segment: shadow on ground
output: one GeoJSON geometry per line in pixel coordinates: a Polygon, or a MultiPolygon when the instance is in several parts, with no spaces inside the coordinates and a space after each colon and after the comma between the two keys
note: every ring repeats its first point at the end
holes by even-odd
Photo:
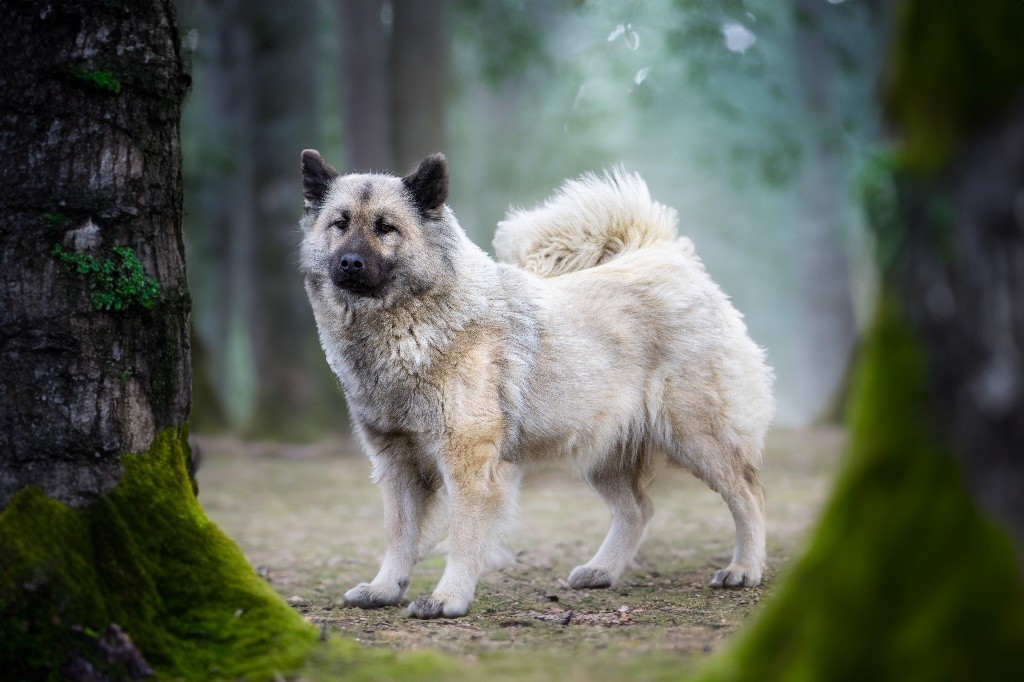
{"type": "MultiPolygon", "coordinates": [[[[657,512],[634,565],[613,590],[575,591],[566,588],[565,579],[573,567],[586,561],[601,543],[610,519],[600,499],[568,472],[544,470],[529,476],[523,488],[519,530],[508,543],[517,561],[483,578],[470,616],[459,620],[421,621],[406,618],[404,608],[364,611],[339,605],[346,589],[375,575],[384,542],[380,494],[369,481],[369,465],[350,443],[336,442],[304,447],[243,443],[231,439],[199,438],[204,457],[199,475],[200,499],[208,515],[238,542],[260,574],[301,613],[328,633],[338,633],[367,647],[442,651],[466,662],[486,659],[510,666],[522,659],[572,658],[575,671],[610,660],[634,659],[639,654],[687,668],[726,641],[773,588],[777,577],[798,552],[827,496],[844,437],[838,429],[776,430],[770,437],[763,472],[768,501],[769,569],[761,588],[715,591],[706,586],[713,572],[728,563],[732,544],[732,521],[722,500],[685,471],[664,466],[651,489],[657,512]],[[529,656],[502,657],[500,652],[518,652],[529,656]]],[[[428,558],[417,567],[407,596],[411,598],[429,592],[443,570],[443,556],[428,558]]]]}

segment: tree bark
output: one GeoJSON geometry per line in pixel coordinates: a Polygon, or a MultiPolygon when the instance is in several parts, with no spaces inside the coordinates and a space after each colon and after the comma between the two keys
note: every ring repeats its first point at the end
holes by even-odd
{"type": "Polygon", "coordinates": [[[425,156],[443,150],[446,138],[445,129],[448,77],[448,42],[445,17],[447,9],[446,0],[393,0],[394,16],[392,43],[391,78],[393,93],[394,170],[400,173],[412,168],[425,156]]]}
{"type": "Polygon", "coordinates": [[[1,62],[0,143],[6,158],[0,169],[0,376],[5,377],[0,406],[0,507],[19,489],[34,484],[50,496],[73,505],[82,505],[109,491],[120,477],[120,453],[146,450],[158,431],[186,422],[190,409],[189,306],[181,231],[182,180],[178,126],[181,102],[189,81],[181,63],[170,1],[153,0],[128,10],[86,2],[35,3],[12,0],[0,8],[1,62]],[[150,311],[137,305],[121,311],[95,310],[88,281],[53,255],[55,244],[70,252],[116,261],[114,246],[134,250],[147,274],[159,282],[159,300],[150,311]]]}
{"type": "Polygon", "coordinates": [[[1020,555],[1024,558],[1024,90],[1020,88],[1017,103],[995,119],[985,131],[969,135],[943,171],[935,179],[903,178],[900,184],[902,211],[906,227],[904,257],[897,271],[901,296],[928,352],[933,389],[944,429],[961,461],[976,501],[1010,528],[1020,555]]]}
{"type": "Polygon", "coordinates": [[[134,679],[155,674],[166,679],[270,679],[305,662],[317,633],[254,572],[237,546],[203,515],[189,480],[187,430],[191,396],[188,329],[189,306],[181,234],[182,184],[178,120],[188,80],[181,61],[171,0],[130,3],[5,1],[0,7],[0,85],[0,142],[6,157],[0,168],[0,241],[3,245],[0,278],[0,453],[0,670],[11,679],[134,679]]]}
{"type": "Polygon", "coordinates": [[[390,69],[390,24],[386,24],[382,16],[385,9],[385,0],[338,0],[339,34],[343,57],[344,129],[347,133],[345,148],[346,152],[346,168],[356,172],[389,171],[394,168],[394,149],[392,131],[392,95],[390,69]]]}

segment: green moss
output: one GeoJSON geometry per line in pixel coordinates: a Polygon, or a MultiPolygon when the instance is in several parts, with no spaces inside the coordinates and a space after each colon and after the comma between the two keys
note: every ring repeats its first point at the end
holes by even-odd
{"type": "Polygon", "coordinates": [[[52,213],[44,213],[43,218],[48,224],[50,227],[59,228],[67,224],[68,218],[62,214],[52,213]]]}
{"type": "Polygon", "coordinates": [[[459,665],[450,658],[433,652],[421,652],[399,653],[384,649],[365,649],[355,642],[335,638],[328,641],[325,645],[316,648],[300,671],[301,678],[307,680],[334,680],[343,678],[349,682],[376,682],[414,680],[418,682],[465,680],[480,679],[469,674],[467,669],[459,665]]]}
{"type": "Polygon", "coordinates": [[[90,255],[67,252],[58,243],[53,250],[53,254],[64,263],[73,266],[75,272],[86,277],[92,290],[91,298],[93,306],[96,310],[126,310],[134,306],[151,309],[160,296],[159,282],[146,274],[134,251],[125,247],[114,247],[114,251],[121,259],[119,264],[109,259],[100,260],[90,255]]]}
{"type": "Polygon", "coordinates": [[[1024,61],[1021,57],[1024,31],[1024,3],[1001,0],[981,0],[973,2],[958,0],[918,0],[901,3],[896,19],[885,89],[885,103],[889,119],[900,128],[903,136],[901,154],[909,169],[928,172],[936,170],[944,163],[964,136],[991,120],[993,114],[1021,96],[1024,85],[1024,61]]]}
{"type": "Polygon", "coordinates": [[[867,224],[875,238],[875,257],[879,270],[884,273],[889,272],[896,263],[905,248],[908,238],[906,225],[900,214],[900,199],[897,184],[897,177],[900,169],[898,159],[890,149],[882,149],[871,155],[859,173],[856,183],[867,224]]]}
{"type": "Polygon", "coordinates": [[[806,555],[798,561],[752,628],[703,675],[707,679],[782,679],[805,680],[885,679],[1024,679],[1024,593],[1009,537],[980,513],[965,489],[960,468],[945,445],[934,422],[923,353],[896,304],[883,297],[874,327],[866,340],[855,377],[855,388],[848,420],[852,441],[847,464],[806,555]]]}
{"type": "Polygon", "coordinates": [[[187,448],[185,428],[171,428],[159,434],[148,452],[123,455],[124,475],[113,492],[86,508],[74,509],[48,498],[35,488],[19,491],[0,515],[0,666],[11,679],[59,678],[59,668],[73,649],[100,668],[111,669],[99,650],[94,636],[116,622],[132,637],[141,652],[163,677],[194,679],[247,677],[266,680],[276,671],[293,670],[306,660],[317,639],[317,631],[292,610],[254,572],[236,545],[205,517],[192,491],[185,465],[187,448]]]}
{"type": "Polygon", "coordinates": [[[118,78],[110,71],[82,69],[76,69],[72,72],[76,78],[97,89],[115,94],[120,94],[122,86],[118,78]]]}

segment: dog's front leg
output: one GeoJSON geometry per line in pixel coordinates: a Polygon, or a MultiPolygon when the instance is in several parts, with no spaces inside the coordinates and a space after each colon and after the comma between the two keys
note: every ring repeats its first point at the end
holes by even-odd
{"type": "Polygon", "coordinates": [[[384,502],[385,525],[387,533],[387,547],[378,575],[369,583],[361,583],[344,594],[345,604],[362,608],[376,608],[398,604],[408,587],[411,571],[416,563],[423,522],[430,516],[430,506],[436,503],[436,492],[430,488],[414,466],[406,461],[394,461],[378,466],[377,475],[384,502]]]}
{"type": "Polygon", "coordinates": [[[458,617],[466,614],[473,599],[477,582],[488,556],[500,548],[507,523],[513,515],[521,474],[519,466],[500,459],[497,445],[492,442],[462,448],[456,443],[444,457],[444,476],[451,503],[451,516],[449,538],[449,555],[444,572],[432,595],[423,597],[410,604],[408,611],[411,616],[418,618],[458,617]]]}

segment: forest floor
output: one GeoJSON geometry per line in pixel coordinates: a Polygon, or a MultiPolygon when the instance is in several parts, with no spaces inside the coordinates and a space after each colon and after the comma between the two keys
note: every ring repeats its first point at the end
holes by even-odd
{"type": "MultiPolygon", "coordinates": [[[[760,588],[716,591],[706,586],[712,574],[730,561],[733,525],[723,500],[684,470],[664,466],[650,489],[657,511],[634,564],[612,590],[572,591],[564,582],[571,569],[589,559],[607,532],[609,515],[601,500],[571,473],[548,469],[528,476],[521,495],[521,524],[508,544],[516,561],[482,578],[469,616],[454,620],[420,621],[406,617],[404,607],[366,611],[342,605],[345,590],[374,576],[384,549],[381,497],[369,480],[369,465],[353,444],[338,441],[312,446],[286,446],[207,437],[198,439],[203,457],[199,473],[200,501],[210,517],[239,544],[259,573],[309,621],[369,648],[440,651],[469,666],[485,665],[489,676],[543,679],[616,679],[638,665],[659,662],[658,669],[687,670],[727,641],[775,588],[779,576],[800,551],[829,492],[844,441],[841,429],[776,430],[770,436],[762,472],[768,503],[768,570],[760,588]]],[[[429,593],[444,569],[442,555],[423,560],[414,573],[407,598],[429,593]]]]}

